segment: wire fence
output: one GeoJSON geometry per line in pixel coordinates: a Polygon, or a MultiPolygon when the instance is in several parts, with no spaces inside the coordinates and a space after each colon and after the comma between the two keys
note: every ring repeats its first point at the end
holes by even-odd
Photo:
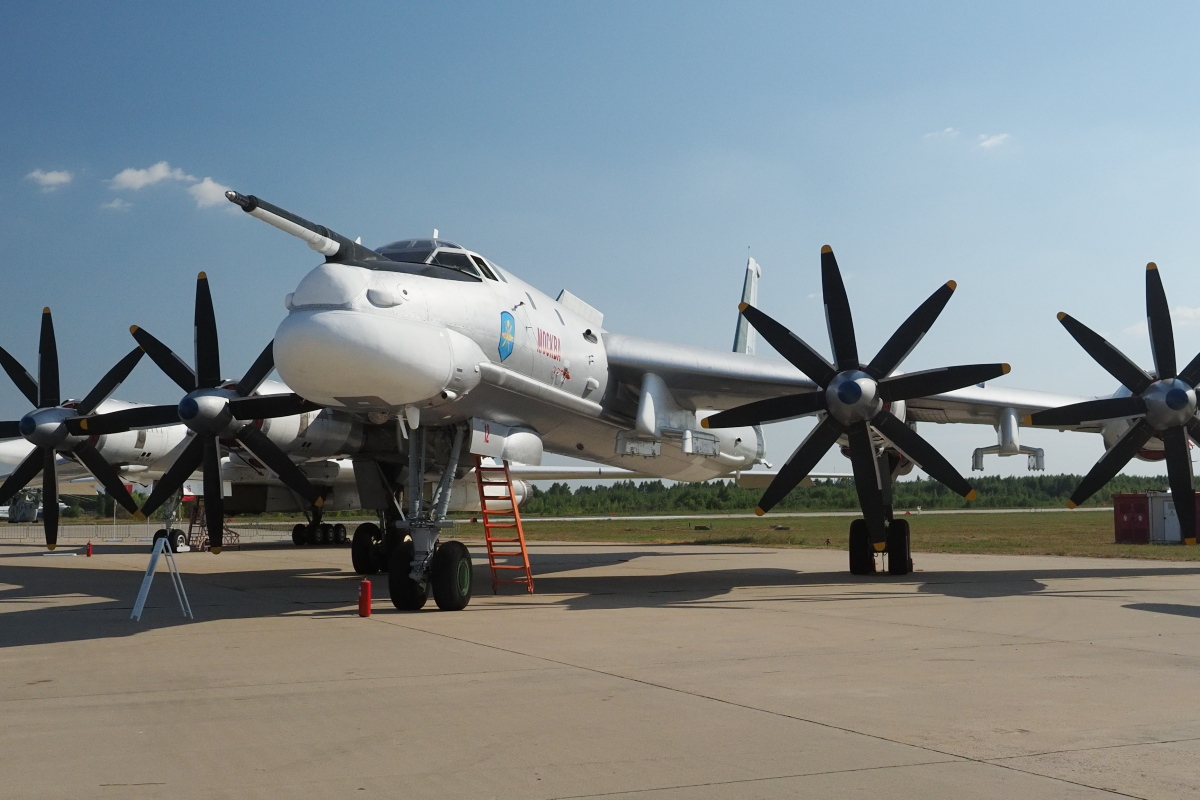
{"type": "MultiPolygon", "coordinates": [[[[151,541],[156,531],[163,527],[162,521],[130,522],[95,522],[60,525],[58,535],[59,542],[151,541]]],[[[236,521],[229,523],[229,528],[238,533],[242,541],[264,541],[291,540],[291,532],[296,523],[292,521],[262,522],[240,522],[236,521]]],[[[40,523],[10,523],[0,524],[0,541],[44,541],[44,528],[40,523]]],[[[337,520],[352,530],[357,521],[337,520]]],[[[185,522],[172,525],[186,532],[189,525],[185,522]]]]}

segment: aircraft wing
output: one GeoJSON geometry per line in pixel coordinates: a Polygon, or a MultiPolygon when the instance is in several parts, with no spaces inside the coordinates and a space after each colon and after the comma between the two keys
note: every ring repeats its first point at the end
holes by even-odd
{"type": "MultiPolygon", "coordinates": [[[[635,411],[643,375],[653,372],[663,379],[680,405],[696,409],[726,409],[757,400],[819,389],[815,383],[786,361],[606,333],[604,337],[611,375],[621,384],[613,395],[620,411],[631,414],[635,411]]],[[[1004,409],[1016,409],[1019,419],[1038,411],[1096,398],[1073,396],[1011,388],[1001,383],[975,386],[906,402],[910,419],[927,422],[993,424],[1004,409]]],[[[1081,425],[1071,429],[1098,431],[1097,425],[1081,425]]]]}

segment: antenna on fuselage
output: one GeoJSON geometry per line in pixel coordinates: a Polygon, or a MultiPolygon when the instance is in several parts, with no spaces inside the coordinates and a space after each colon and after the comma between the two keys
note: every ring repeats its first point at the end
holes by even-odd
{"type": "Polygon", "coordinates": [[[431,237],[435,239],[439,238],[439,233],[438,229],[435,228],[433,231],[433,237],[431,237]]]}

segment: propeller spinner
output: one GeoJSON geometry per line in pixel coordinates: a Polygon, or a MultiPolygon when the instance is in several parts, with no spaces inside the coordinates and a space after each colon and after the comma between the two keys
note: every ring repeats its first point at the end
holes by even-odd
{"type": "Polygon", "coordinates": [[[1191,460],[1188,450],[1188,437],[1200,442],[1200,420],[1196,417],[1197,405],[1196,385],[1200,382],[1200,353],[1178,372],[1172,324],[1165,292],[1157,266],[1152,261],[1146,267],[1146,309],[1155,375],[1148,374],[1105,339],[1066,313],[1059,313],[1058,319],[1076,341],[1107,371],[1131,392],[1130,396],[1088,401],[1035,413],[1027,421],[1038,426],[1072,425],[1105,420],[1138,418],[1137,422],[1101,458],[1084,478],[1067,502],[1071,509],[1083,503],[1110,480],[1154,437],[1160,438],[1165,446],[1169,483],[1183,540],[1190,545],[1196,544],[1196,513],[1191,460]]]}
{"type": "Polygon", "coordinates": [[[842,436],[847,436],[855,485],[871,541],[877,551],[884,549],[889,515],[881,482],[891,477],[880,473],[878,454],[871,435],[872,428],[935,479],[971,501],[976,493],[958,471],[920,435],[890,412],[888,404],[950,391],[995,378],[1010,371],[1007,364],[964,365],[893,376],[893,371],[908,356],[936,320],[957,287],[953,280],[940,287],[901,325],[869,364],[860,363],[852,316],[842,277],[831,247],[825,245],[821,252],[822,287],[833,360],[832,364],[793,333],[757,308],[744,303],[739,308],[748,321],[779,353],[818,384],[821,390],[757,401],[703,419],[703,427],[726,427],[763,424],[813,414],[825,415],[781,469],[765,491],[755,511],[763,515],[795,488],[842,436]]]}
{"type": "Polygon", "coordinates": [[[22,393],[36,407],[19,420],[0,422],[0,438],[23,437],[36,447],[0,485],[0,503],[7,502],[41,472],[43,479],[43,522],[47,547],[52,551],[56,547],[59,522],[58,493],[56,461],[60,453],[81,462],[101,484],[112,498],[133,514],[138,507],[115,469],[102,456],[90,437],[71,433],[69,423],[80,416],[92,413],[127,377],[143,355],[141,348],[136,348],[119,361],[93,388],[81,402],[63,404],[60,396],[59,365],[52,315],[48,307],[43,309],[40,334],[38,379],[34,379],[14,357],[0,347],[0,364],[22,393]]]}
{"type": "Polygon", "coordinates": [[[155,486],[139,513],[148,517],[173,495],[198,468],[202,470],[206,522],[212,553],[221,553],[224,523],[219,444],[222,439],[235,439],[277,475],[282,482],[315,507],[321,507],[324,498],[291,459],[259,429],[256,420],[293,415],[321,407],[295,394],[252,396],[273,369],[273,343],[269,343],[241,379],[231,386],[222,380],[215,314],[206,273],[198,274],[195,307],[195,371],[156,337],[134,325],[130,330],[140,347],[187,394],[175,405],[145,406],[73,421],[70,425],[83,434],[97,434],[183,422],[195,435],[155,486]]]}

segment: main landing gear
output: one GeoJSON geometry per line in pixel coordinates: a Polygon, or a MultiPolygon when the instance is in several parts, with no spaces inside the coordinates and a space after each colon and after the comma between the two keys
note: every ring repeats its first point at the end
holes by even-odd
{"type": "Polygon", "coordinates": [[[339,523],[335,524],[323,523],[315,520],[306,524],[300,522],[294,526],[292,532],[292,540],[294,545],[299,546],[309,545],[344,546],[349,539],[348,530],[344,524],[339,523]]]}
{"type": "MultiPolygon", "coordinates": [[[[886,543],[882,552],[886,554],[887,572],[892,575],[906,575],[911,573],[913,568],[910,544],[910,529],[906,519],[892,519],[887,523],[886,543]]],[[[849,565],[851,574],[866,575],[876,573],[875,548],[870,541],[870,536],[866,521],[862,519],[856,519],[850,524],[849,541],[849,565]]]]}
{"type": "Polygon", "coordinates": [[[423,427],[406,431],[408,442],[408,478],[406,488],[407,510],[396,502],[382,512],[380,524],[364,523],[356,527],[351,543],[351,557],[354,570],[363,575],[387,572],[390,599],[395,607],[403,612],[423,609],[431,593],[438,609],[450,611],[462,610],[469,604],[473,587],[473,567],[468,549],[459,541],[442,539],[442,532],[453,528],[454,523],[446,518],[452,483],[464,443],[465,426],[455,428],[444,471],[435,490],[432,502],[423,499],[428,431],[423,427]]]}

